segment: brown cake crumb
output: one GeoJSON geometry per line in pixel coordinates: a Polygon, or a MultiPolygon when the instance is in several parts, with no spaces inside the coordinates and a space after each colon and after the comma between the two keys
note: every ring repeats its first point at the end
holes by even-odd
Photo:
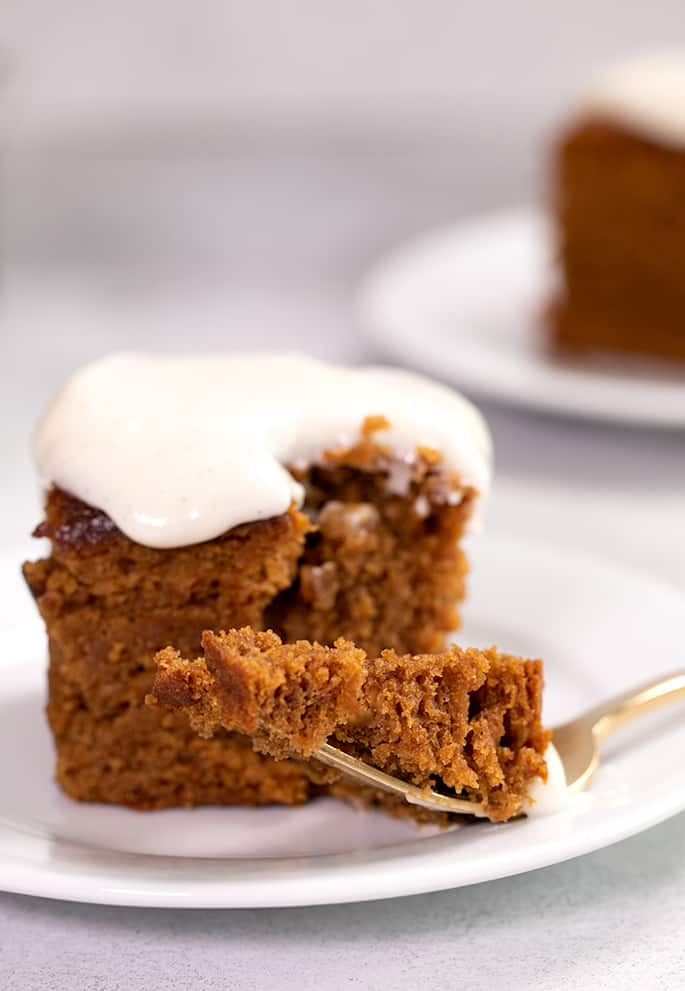
{"type": "MultiPolygon", "coordinates": [[[[205,656],[189,662],[171,647],[156,654],[158,668],[149,705],[187,710],[195,730],[209,737],[220,727],[250,736],[256,750],[279,759],[291,756],[307,759],[326,740],[379,768],[422,787],[438,787],[483,803],[490,819],[503,820],[521,812],[533,777],[547,778],[544,752],[551,736],[540,723],[542,680],[542,662],[512,657],[494,650],[452,647],[439,655],[399,655],[390,649],[371,659],[353,644],[341,639],[331,648],[304,641],[284,643],[272,632],[258,633],[248,628],[215,634],[207,630],[201,638],[205,656]]],[[[347,797],[363,791],[327,768],[326,787],[347,797]]]]}

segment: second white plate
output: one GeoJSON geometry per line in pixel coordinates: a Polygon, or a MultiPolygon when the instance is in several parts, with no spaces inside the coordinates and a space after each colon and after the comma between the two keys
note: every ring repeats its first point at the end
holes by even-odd
{"type": "MultiPolygon", "coordinates": [[[[635,725],[635,731],[606,745],[604,762],[590,790],[559,815],[498,825],[482,823],[436,832],[370,812],[359,812],[332,800],[315,801],[305,808],[206,808],[148,813],[70,802],[53,783],[53,752],[44,718],[45,636],[18,575],[18,555],[0,557],[0,824],[0,886],[7,890],[81,901],[129,905],[201,907],[259,907],[344,902],[418,893],[474,883],[531,870],[592,851],[642,830],[685,808],[685,706],[677,705],[635,725]]],[[[680,592],[650,578],[562,549],[491,534],[473,541],[474,567],[461,642],[502,647],[546,660],[545,716],[552,725],[623,689],[682,664],[681,637],[685,602],[680,592]]]]}
{"type": "Polygon", "coordinates": [[[481,396],[559,414],[667,428],[685,428],[685,370],[669,372],[646,364],[574,365],[551,361],[545,352],[538,327],[540,313],[553,283],[551,239],[544,217],[532,208],[521,208],[484,217],[425,235],[379,264],[362,285],[359,304],[362,324],[384,354],[453,382],[481,396]]]}

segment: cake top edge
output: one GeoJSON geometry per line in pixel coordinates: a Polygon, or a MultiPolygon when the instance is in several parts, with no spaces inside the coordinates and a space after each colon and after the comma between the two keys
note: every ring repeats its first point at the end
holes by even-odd
{"type": "Polygon", "coordinates": [[[378,417],[374,439],[390,452],[397,465],[410,467],[421,448],[439,452],[441,465],[484,498],[489,488],[492,457],[490,435],[480,412],[458,392],[413,372],[381,366],[340,367],[297,353],[174,355],[122,352],[111,354],[76,371],[60,389],[38,423],[33,440],[34,461],[44,487],[57,486],[107,514],[124,534],[137,543],[157,548],[185,546],[213,539],[235,526],[280,515],[303,499],[302,487],[285,466],[304,469],[319,462],[326,451],[351,447],[359,441],[363,422],[378,417]]]}
{"type": "Polygon", "coordinates": [[[608,119],[632,132],[661,144],[678,148],[685,146],[685,49],[675,49],[646,54],[613,64],[598,72],[586,90],[582,103],[583,113],[608,119]]]}

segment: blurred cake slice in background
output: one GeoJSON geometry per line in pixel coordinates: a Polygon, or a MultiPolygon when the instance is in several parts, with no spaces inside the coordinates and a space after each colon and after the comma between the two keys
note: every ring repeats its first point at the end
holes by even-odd
{"type": "Polygon", "coordinates": [[[559,139],[553,167],[553,208],[560,275],[558,292],[546,309],[546,328],[552,348],[564,353],[611,352],[685,360],[685,49],[681,52],[648,56],[616,66],[599,75],[591,85],[575,116],[559,139]]]}

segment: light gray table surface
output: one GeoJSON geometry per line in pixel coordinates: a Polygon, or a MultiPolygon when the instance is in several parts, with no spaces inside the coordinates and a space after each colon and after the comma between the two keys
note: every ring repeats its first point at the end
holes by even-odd
{"type": "MultiPolygon", "coordinates": [[[[50,392],[70,368],[115,346],[187,347],[188,319],[177,314],[192,312],[193,343],[199,348],[288,346],[351,362],[377,358],[355,326],[353,287],[370,260],[392,243],[438,223],[530,196],[535,184],[528,151],[516,145],[492,149],[473,135],[430,151],[417,142],[379,149],[335,148],[223,150],[204,155],[129,156],[111,151],[76,158],[56,153],[48,169],[36,159],[10,160],[5,176],[5,278],[0,339],[3,507],[0,544],[18,544],[37,518],[38,501],[27,451],[31,425],[50,392]],[[503,173],[493,162],[506,154],[509,168],[503,173]]],[[[97,907],[0,893],[0,987],[20,991],[40,989],[398,988],[665,989],[682,987],[685,975],[685,817],[681,815],[630,840],[577,860],[522,876],[460,890],[374,903],[285,910],[183,911],[97,907]]],[[[578,547],[651,572],[685,589],[685,436],[547,418],[482,403],[495,438],[498,471],[487,521],[488,528],[578,547]]]]}

